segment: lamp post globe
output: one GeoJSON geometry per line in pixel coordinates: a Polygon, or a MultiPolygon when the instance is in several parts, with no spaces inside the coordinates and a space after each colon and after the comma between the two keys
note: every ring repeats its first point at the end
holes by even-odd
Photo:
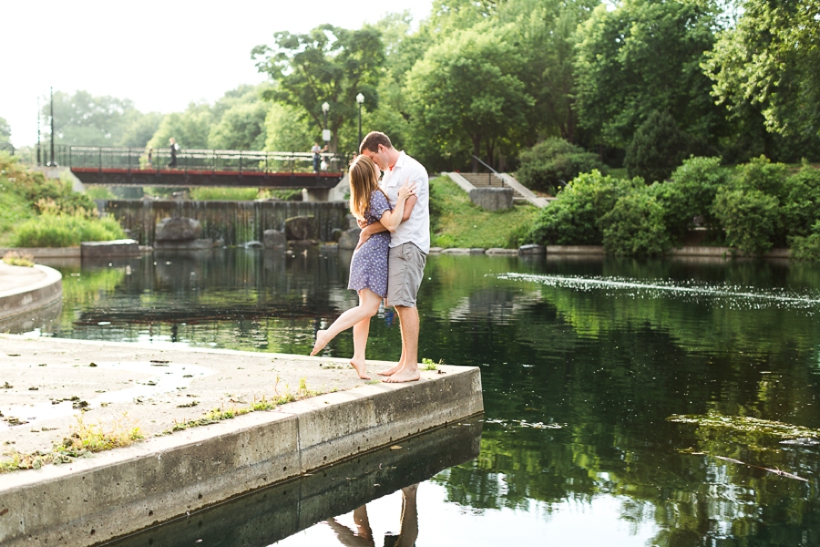
{"type": "Polygon", "coordinates": [[[361,109],[365,99],[364,95],[362,93],[358,93],[356,97],[356,101],[358,104],[358,141],[360,145],[362,141],[362,132],[361,113],[361,109]]]}
{"type": "Polygon", "coordinates": [[[328,114],[330,107],[329,102],[324,102],[321,106],[324,117],[324,121],[322,137],[326,144],[331,140],[330,132],[327,127],[328,114]]]}

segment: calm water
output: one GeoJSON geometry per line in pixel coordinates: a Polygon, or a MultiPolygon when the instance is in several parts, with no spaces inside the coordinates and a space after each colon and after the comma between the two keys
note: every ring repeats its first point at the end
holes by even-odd
{"type": "MultiPolygon", "coordinates": [[[[419,299],[421,318],[420,355],[437,361],[481,367],[486,411],[478,457],[440,471],[417,487],[418,546],[528,544],[701,546],[820,545],[820,446],[809,440],[787,443],[760,430],[705,427],[668,421],[670,415],[718,413],[820,428],[820,267],[785,263],[586,260],[525,260],[479,256],[430,256],[419,299]]],[[[158,254],[126,262],[64,270],[64,304],[55,320],[16,327],[61,337],[131,341],[308,354],[314,332],[356,301],[346,288],[349,254],[289,254],[239,250],[185,257],[158,254]]],[[[279,541],[279,546],[369,544],[349,531],[357,529],[349,507],[333,521],[324,520],[279,541]]],[[[391,544],[390,532],[399,532],[402,492],[396,490],[367,504],[375,545],[391,544]]],[[[374,359],[397,360],[401,352],[397,319],[388,311],[373,320],[368,355],[374,359]]],[[[350,356],[353,341],[347,332],[329,346],[327,355],[350,356]]],[[[203,538],[203,545],[222,544],[214,531],[203,538]]],[[[235,540],[230,545],[268,545],[258,540],[235,540]]]]}

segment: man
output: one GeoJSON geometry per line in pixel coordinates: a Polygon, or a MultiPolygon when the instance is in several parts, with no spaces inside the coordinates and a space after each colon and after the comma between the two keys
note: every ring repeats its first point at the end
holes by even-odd
{"type": "MultiPolygon", "coordinates": [[[[384,381],[394,383],[419,380],[418,356],[419,318],[416,302],[417,293],[423,277],[423,273],[430,245],[429,224],[429,183],[426,170],[418,161],[395,149],[386,134],[379,132],[370,132],[362,141],[359,152],[370,157],[384,173],[380,184],[391,204],[395,206],[399,187],[407,181],[416,183],[415,195],[407,199],[401,224],[391,236],[388,264],[388,285],[387,304],[394,307],[399,317],[402,341],[402,353],[398,364],[387,371],[378,374],[389,377],[384,381]]],[[[374,234],[386,230],[379,222],[363,228],[360,237],[360,245],[374,234]]]]}

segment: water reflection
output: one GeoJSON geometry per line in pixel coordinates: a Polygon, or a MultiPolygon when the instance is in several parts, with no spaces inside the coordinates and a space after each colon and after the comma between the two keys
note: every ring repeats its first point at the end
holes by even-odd
{"type": "Polygon", "coordinates": [[[105,544],[111,547],[132,547],[150,545],[174,546],[202,545],[262,547],[309,528],[318,522],[333,524],[342,546],[363,538],[335,520],[338,515],[352,511],[369,531],[370,527],[365,504],[399,490],[406,497],[400,536],[405,537],[395,545],[412,545],[418,532],[415,499],[416,483],[426,480],[442,470],[474,458],[478,452],[481,434],[481,420],[473,420],[442,428],[401,442],[400,447],[385,448],[324,469],[314,474],[268,488],[262,489],[228,502],[194,513],[121,540],[105,544]]]}
{"type": "MultiPolygon", "coordinates": [[[[419,486],[419,544],[489,544],[536,537],[576,544],[687,546],[714,545],[820,545],[819,446],[808,443],[786,444],[762,430],[742,431],[669,422],[677,414],[751,417],[820,429],[820,322],[816,317],[820,272],[817,266],[784,262],[653,261],[550,258],[523,261],[516,258],[442,255],[429,258],[419,298],[421,320],[420,357],[481,367],[487,420],[478,459],[443,471],[419,486]],[[444,533],[437,536],[428,531],[445,516],[444,533]],[[808,479],[808,483],[765,470],[780,470],[808,479]],[[508,532],[497,537],[490,524],[508,532]]],[[[340,253],[275,254],[267,252],[226,250],[197,256],[157,255],[117,265],[65,270],[64,303],[58,318],[42,326],[43,333],[67,337],[133,340],[308,354],[315,330],[355,303],[347,284],[346,258],[340,253]]],[[[396,361],[400,355],[399,327],[388,310],[372,321],[369,357],[396,361]]],[[[375,539],[398,529],[401,493],[368,503],[368,519],[375,539]]],[[[283,542],[290,546],[309,539],[339,542],[324,516],[316,526],[283,542]]],[[[325,349],[329,356],[352,356],[352,337],[341,334],[325,349]]],[[[347,513],[337,523],[355,531],[356,521],[347,513]]]]}

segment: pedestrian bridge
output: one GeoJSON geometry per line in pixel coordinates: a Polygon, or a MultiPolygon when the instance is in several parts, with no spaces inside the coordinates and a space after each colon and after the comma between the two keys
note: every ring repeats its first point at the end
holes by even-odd
{"type": "Polygon", "coordinates": [[[170,148],[154,149],[150,155],[144,148],[76,146],[55,146],[53,156],[45,145],[40,156],[45,163],[67,167],[85,185],[124,186],[206,187],[204,186],[327,190],[337,185],[343,177],[343,171],[349,163],[346,155],[322,153],[324,170],[313,172],[313,153],[291,152],[185,149],[176,153],[176,165],[172,166],[170,148]]]}

